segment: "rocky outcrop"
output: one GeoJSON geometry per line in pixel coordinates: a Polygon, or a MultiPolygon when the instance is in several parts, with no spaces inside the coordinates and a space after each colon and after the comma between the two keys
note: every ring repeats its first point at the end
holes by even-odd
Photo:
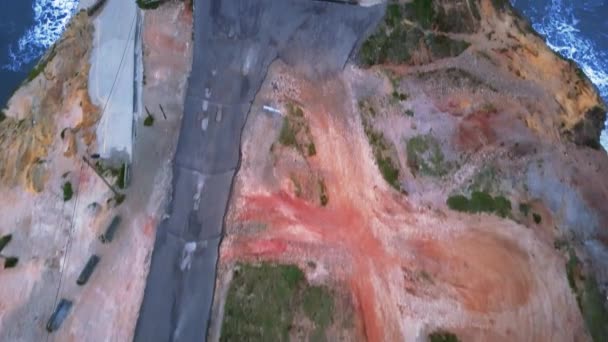
{"type": "Polygon", "coordinates": [[[62,144],[62,139],[66,130],[71,130],[65,138],[67,155],[74,156],[77,146],[85,147],[93,141],[86,137],[92,134],[91,128],[96,124],[99,117],[99,110],[91,103],[87,90],[88,84],[89,56],[92,44],[93,28],[86,13],[82,11],[72,19],[61,39],[57,42],[33,69],[25,82],[9,100],[8,107],[4,112],[6,117],[0,124],[0,182],[9,187],[20,185],[38,193],[44,189],[47,167],[53,158],[56,144],[62,144]],[[78,145],[71,134],[77,134],[78,145]]]}

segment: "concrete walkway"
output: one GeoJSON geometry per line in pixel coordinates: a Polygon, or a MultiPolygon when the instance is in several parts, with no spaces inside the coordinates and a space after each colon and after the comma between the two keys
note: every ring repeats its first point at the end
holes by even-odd
{"type": "Polygon", "coordinates": [[[134,94],[135,41],[138,9],[134,0],[107,0],[101,11],[95,17],[94,49],[92,54],[89,81],[89,92],[93,102],[104,112],[97,129],[98,152],[102,158],[124,162],[132,161],[134,94]]]}

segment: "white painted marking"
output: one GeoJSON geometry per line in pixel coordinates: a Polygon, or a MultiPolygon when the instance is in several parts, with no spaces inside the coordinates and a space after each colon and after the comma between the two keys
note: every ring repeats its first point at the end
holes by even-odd
{"type": "Polygon", "coordinates": [[[222,110],[221,106],[218,110],[217,114],[216,115],[216,122],[220,122],[222,119],[222,110]]]}
{"type": "Polygon", "coordinates": [[[209,121],[209,120],[207,117],[203,119],[201,123],[201,127],[202,131],[206,131],[208,127],[209,121]]]}
{"type": "Polygon", "coordinates": [[[203,100],[203,102],[202,106],[203,112],[206,112],[208,110],[209,102],[207,100],[203,100]]]}
{"type": "Polygon", "coordinates": [[[191,266],[192,259],[192,255],[196,250],[197,246],[196,242],[189,242],[184,245],[184,247],[182,253],[182,260],[180,265],[180,269],[183,271],[187,269],[189,270],[191,266]]]}
{"type": "Polygon", "coordinates": [[[270,106],[264,105],[263,108],[264,110],[274,113],[282,115],[282,112],[279,110],[275,108],[270,106]]]}

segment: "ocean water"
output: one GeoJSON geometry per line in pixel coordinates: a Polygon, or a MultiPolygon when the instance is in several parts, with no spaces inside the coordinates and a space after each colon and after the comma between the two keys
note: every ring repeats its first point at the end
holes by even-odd
{"type": "Polygon", "coordinates": [[[8,99],[27,76],[29,72],[47,49],[59,38],[70,18],[76,11],[78,4],[78,0],[0,0],[0,108],[4,107],[8,99]]]}
{"type": "MultiPolygon", "coordinates": [[[[545,37],[548,44],[551,48],[564,56],[574,60],[579,64],[585,73],[597,87],[604,101],[608,103],[608,0],[512,0],[512,4],[527,16],[536,30],[545,37]]],[[[604,130],[601,140],[604,149],[608,150],[608,127],[604,130]]]]}
{"type": "MultiPolygon", "coordinates": [[[[608,103],[608,0],[511,0],[514,6],[530,19],[535,29],[546,38],[549,46],[562,55],[575,60],[598,88],[604,100],[608,103]]],[[[60,36],[69,19],[76,11],[79,0],[0,0],[0,108],[4,105],[10,96],[27,75],[40,57],[60,36]]],[[[608,150],[608,127],[602,137],[602,145],[608,150]]]]}

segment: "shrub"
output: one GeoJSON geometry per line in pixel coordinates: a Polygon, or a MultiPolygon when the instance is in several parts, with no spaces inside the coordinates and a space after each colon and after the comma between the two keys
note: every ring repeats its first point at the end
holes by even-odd
{"type": "Polygon", "coordinates": [[[69,182],[65,182],[62,187],[63,193],[63,200],[65,201],[69,201],[73,196],[73,191],[72,184],[69,182]]]}
{"type": "Polygon", "coordinates": [[[456,195],[454,196],[450,196],[447,201],[447,204],[449,208],[456,211],[465,212],[469,210],[469,202],[468,198],[462,195],[456,195]]]}
{"type": "Polygon", "coordinates": [[[149,9],[155,9],[159,7],[162,2],[161,0],[136,0],[136,2],[139,8],[146,10],[149,9]]]}
{"type": "Polygon", "coordinates": [[[4,264],[4,268],[12,268],[16,266],[18,262],[18,258],[16,257],[6,257],[5,260],[4,264]]]}
{"type": "Polygon", "coordinates": [[[509,200],[503,196],[492,197],[491,195],[485,192],[478,191],[474,191],[470,199],[462,195],[449,196],[446,203],[450,209],[458,211],[476,214],[477,213],[493,213],[503,218],[509,216],[512,208],[509,200]]]}
{"type": "Polygon", "coordinates": [[[459,340],[457,336],[453,333],[446,331],[438,331],[431,333],[429,336],[430,341],[433,342],[459,342],[459,340]]]}
{"type": "Polygon", "coordinates": [[[542,218],[540,214],[534,213],[533,214],[533,219],[536,224],[540,224],[542,220],[542,218]]]}
{"type": "Polygon", "coordinates": [[[154,117],[152,115],[148,114],[145,119],[144,122],[144,126],[146,126],[148,127],[153,125],[154,123],[154,117]]]}
{"type": "Polygon", "coordinates": [[[12,239],[12,234],[8,234],[1,237],[0,238],[0,252],[12,239]]]}
{"type": "Polygon", "coordinates": [[[529,204],[525,203],[520,203],[519,206],[519,210],[523,215],[527,217],[530,211],[531,207],[529,204]]]}

